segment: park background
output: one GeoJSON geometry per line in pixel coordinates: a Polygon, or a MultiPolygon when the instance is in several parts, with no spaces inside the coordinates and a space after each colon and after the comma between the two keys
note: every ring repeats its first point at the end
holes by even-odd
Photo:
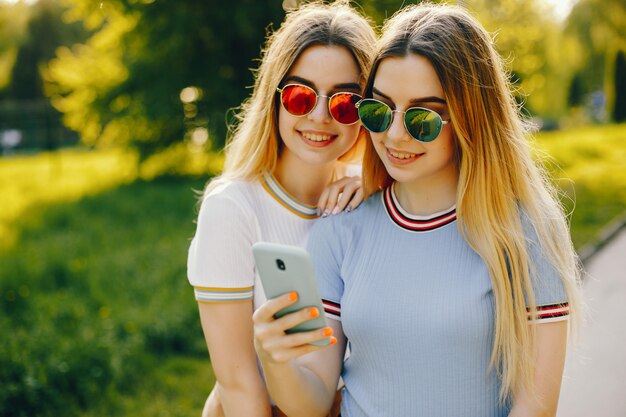
{"type": "MultiPolygon", "coordinates": [[[[186,254],[197,212],[197,193],[210,177],[220,171],[227,122],[232,121],[236,108],[249,93],[266,29],[277,28],[293,0],[203,0],[58,0],[16,1],[0,0],[0,315],[0,416],[197,416],[214,381],[192,292],[186,278],[186,254]]],[[[575,246],[586,260],[602,242],[604,229],[623,223],[626,204],[626,5],[623,0],[460,0],[495,36],[496,45],[507,63],[522,110],[538,127],[531,140],[538,161],[546,167],[562,192],[562,200],[570,215],[575,246]]],[[[361,0],[354,2],[379,25],[407,0],[361,0]]]]}

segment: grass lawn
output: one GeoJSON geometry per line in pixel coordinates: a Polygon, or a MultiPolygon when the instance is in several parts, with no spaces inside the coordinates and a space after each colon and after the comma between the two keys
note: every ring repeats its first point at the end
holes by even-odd
{"type": "Polygon", "coordinates": [[[563,202],[569,212],[572,212],[571,223],[571,233],[575,246],[579,248],[596,240],[599,230],[626,213],[626,124],[597,127],[588,127],[568,131],[544,133],[537,136],[535,146],[541,154],[546,153],[553,159],[545,162],[552,176],[563,192],[563,202]]]}
{"type": "Polygon", "coordinates": [[[0,253],[0,326],[10,337],[0,338],[0,416],[66,416],[81,415],[186,416],[199,414],[207,394],[214,381],[205,347],[192,290],[186,279],[186,255],[189,239],[193,236],[196,198],[192,190],[202,188],[204,180],[161,179],[149,182],[137,181],[80,200],[56,204],[47,208],[32,208],[20,216],[17,227],[21,228],[19,243],[0,253]]]}
{"type": "MultiPolygon", "coordinates": [[[[134,156],[126,152],[66,150],[51,154],[0,159],[0,297],[0,326],[8,336],[0,338],[0,415],[5,416],[175,416],[198,415],[214,379],[206,352],[192,291],[186,279],[186,253],[194,228],[196,198],[192,190],[202,189],[205,180],[190,177],[164,178],[147,181],[145,173],[136,169],[134,156]]],[[[554,159],[545,163],[563,192],[565,205],[574,212],[571,219],[572,235],[577,248],[594,240],[599,230],[626,211],[626,124],[539,134],[534,144],[539,153],[547,152],[554,159]]]]}

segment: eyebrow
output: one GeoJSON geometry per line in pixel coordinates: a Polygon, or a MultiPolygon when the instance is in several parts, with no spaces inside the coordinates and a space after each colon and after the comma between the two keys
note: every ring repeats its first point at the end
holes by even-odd
{"type": "MultiPolygon", "coordinates": [[[[304,78],[297,76],[293,75],[285,78],[284,81],[284,85],[289,84],[290,81],[295,82],[306,85],[317,91],[315,84],[311,81],[304,78]]],[[[343,89],[354,90],[361,91],[361,86],[357,83],[340,83],[333,86],[332,90],[336,90],[343,89]]]]}
{"type": "MultiPolygon", "coordinates": [[[[411,99],[409,103],[411,104],[420,103],[435,103],[446,104],[446,101],[442,98],[434,96],[430,96],[426,97],[413,99],[411,99]]],[[[374,87],[373,88],[373,93],[374,93],[392,102],[394,101],[388,96],[383,93],[379,90],[374,87]]]]}

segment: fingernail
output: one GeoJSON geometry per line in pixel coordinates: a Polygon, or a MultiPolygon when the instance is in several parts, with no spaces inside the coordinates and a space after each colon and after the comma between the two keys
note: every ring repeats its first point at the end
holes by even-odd
{"type": "Polygon", "coordinates": [[[333,209],[332,214],[334,215],[338,214],[340,212],[340,208],[337,206],[333,209]]]}
{"type": "Polygon", "coordinates": [[[320,216],[322,213],[321,209],[319,208],[317,208],[316,212],[317,216],[320,216]]]}
{"type": "Polygon", "coordinates": [[[322,215],[323,218],[328,216],[329,215],[329,211],[327,209],[322,215]]]}
{"type": "Polygon", "coordinates": [[[352,209],[352,208],[349,204],[345,209],[345,211],[349,213],[352,209]]]}
{"type": "Polygon", "coordinates": [[[313,307],[309,309],[309,313],[312,318],[317,318],[319,315],[320,314],[318,309],[314,307],[313,307]]]}
{"type": "Polygon", "coordinates": [[[333,332],[333,329],[331,327],[327,327],[323,329],[323,335],[327,337],[332,336],[333,332]]]}
{"type": "Polygon", "coordinates": [[[297,300],[298,296],[297,292],[294,291],[289,293],[289,298],[292,302],[293,301],[297,300]]]}
{"type": "Polygon", "coordinates": [[[337,343],[337,341],[336,337],[332,336],[331,335],[329,342],[330,345],[333,345],[337,343]]]}

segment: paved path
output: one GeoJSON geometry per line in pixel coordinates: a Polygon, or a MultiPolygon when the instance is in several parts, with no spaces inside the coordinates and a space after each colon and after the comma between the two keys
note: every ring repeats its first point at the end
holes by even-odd
{"type": "Polygon", "coordinates": [[[622,229],[620,233],[590,260],[586,268],[588,273],[584,283],[584,298],[588,312],[587,323],[582,327],[577,347],[569,351],[566,361],[565,372],[557,417],[626,417],[626,229],[622,229]]]}

